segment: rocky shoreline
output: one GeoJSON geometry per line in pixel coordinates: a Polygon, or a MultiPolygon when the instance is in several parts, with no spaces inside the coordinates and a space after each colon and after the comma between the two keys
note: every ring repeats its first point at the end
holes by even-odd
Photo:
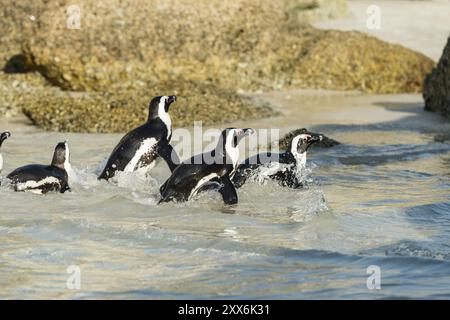
{"type": "Polygon", "coordinates": [[[423,96],[425,101],[425,110],[434,111],[439,113],[445,117],[450,119],[450,37],[449,37],[445,48],[436,68],[434,68],[430,75],[427,76],[425,80],[423,96]]]}
{"type": "Polygon", "coordinates": [[[286,0],[274,2],[263,0],[240,0],[231,2],[186,0],[180,1],[145,0],[127,1],[110,0],[99,2],[88,0],[82,2],[81,30],[70,30],[66,26],[68,1],[62,0],[49,3],[43,0],[15,9],[12,0],[1,9],[0,27],[3,41],[9,45],[0,57],[6,67],[0,75],[0,115],[12,115],[23,112],[38,126],[47,130],[81,132],[124,132],[146,119],[146,106],[151,96],[159,94],[175,94],[181,98],[173,109],[174,125],[181,126],[191,125],[194,120],[208,124],[230,122],[238,119],[264,117],[276,114],[268,105],[262,105],[240,93],[296,88],[315,88],[362,91],[368,93],[388,93],[421,92],[423,79],[435,65],[433,61],[421,54],[398,45],[387,43],[362,33],[315,29],[307,23],[316,17],[345,15],[345,0],[326,1],[286,0]]]}

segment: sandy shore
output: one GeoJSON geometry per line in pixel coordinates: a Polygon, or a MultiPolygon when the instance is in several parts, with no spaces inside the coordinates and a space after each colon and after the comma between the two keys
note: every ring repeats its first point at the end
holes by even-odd
{"type": "Polygon", "coordinates": [[[421,52],[434,60],[438,61],[441,55],[447,39],[450,34],[450,26],[449,22],[450,12],[450,2],[446,0],[422,1],[397,1],[391,0],[387,1],[379,0],[374,1],[358,0],[348,0],[350,14],[348,18],[342,19],[318,22],[314,23],[314,26],[324,29],[332,29],[348,31],[353,30],[364,32],[386,41],[402,45],[411,49],[421,52]],[[381,10],[381,29],[368,29],[366,23],[368,16],[366,11],[370,5],[377,5],[381,10]]]}

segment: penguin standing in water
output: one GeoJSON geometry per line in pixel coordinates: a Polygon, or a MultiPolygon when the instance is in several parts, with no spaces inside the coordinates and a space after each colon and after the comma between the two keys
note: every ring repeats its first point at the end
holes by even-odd
{"type": "Polygon", "coordinates": [[[176,96],[159,96],[153,98],[149,105],[149,114],[147,122],[139,127],[134,129],[125,135],[120,141],[111,154],[104,169],[98,178],[108,180],[113,177],[117,171],[132,172],[139,170],[148,171],[154,166],[156,159],[160,156],[165,160],[172,172],[179,163],[178,156],[169,143],[172,135],[172,128],[171,119],[168,112],[171,104],[176,101],[176,96]]]}
{"type": "Polygon", "coordinates": [[[53,191],[63,193],[66,191],[70,190],[68,183],[68,175],[66,169],[70,167],[70,161],[69,163],[70,154],[67,142],[61,142],[56,146],[51,164],[49,165],[45,165],[33,164],[21,167],[10,173],[7,177],[10,181],[15,191],[29,191],[36,193],[44,194],[53,191]]]}
{"type": "MultiPolygon", "coordinates": [[[[0,150],[4,141],[11,136],[11,133],[9,132],[4,132],[0,134],[0,150]]],[[[1,152],[0,155],[0,174],[3,168],[3,158],[1,152]]]]}
{"type": "Polygon", "coordinates": [[[160,203],[173,200],[181,202],[190,200],[194,196],[210,183],[214,182],[218,182],[221,186],[219,190],[222,196],[223,200],[226,204],[236,204],[238,200],[237,194],[229,175],[234,171],[238,164],[239,152],[238,146],[241,139],[254,132],[251,128],[241,129],[230,128],[222,131],[217,147],[212,151],[197,155],[179,165],[160,189],[161,197],[160,203]]]}
{"type": "Polygon", "coordinates": [[[232,180],[236,188],[240,188],[249,178],[256,174],[263,175],[277,181],[282,186],[293,188],[298,188],[304,186],[298,179],[297,172],[306,166],[306,154],[310,146],[317,142],[322,141],[323,135],[310,132],[303,128],[299,134],[293,137],[287,151],[279,154],[274,154],[270,152],[258,154],[247,159],[241,164],[238,167],[235,174],[233,175],[232,180]]]}

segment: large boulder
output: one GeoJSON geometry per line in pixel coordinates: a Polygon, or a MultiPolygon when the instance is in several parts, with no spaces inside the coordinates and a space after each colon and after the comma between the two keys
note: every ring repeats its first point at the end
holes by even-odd
{"type": "Polygon", "coordinates": [[[445,48],[436,68],[425,78],[424,85],[423,95],[425,102],[425,109],[438,112],[444,116],[450,119],[450,36],[445,48]]]}
{"type": "Polygon", "coordinates": [[[182,78],[203,83],[210,83],[232,91],[242,90],[247,91],[293,87],[316,87],[336,89],[355,89],[367,92],[420,92],[423,76],[433,68],[433,62],[422,55],[397,45],[393,45],[360,33],[316,30],[303,22],[298,12],[313,10],[303,4],[311,2],[303,0],[239,0],[233,1],[211,0],[107,0],[103,1],[85,0],[81,2],[81,29],[68,29],[66,11],[72,0],[60,0],[48,3],[33,23],[34,36],[27,39],[24,53],[33,64],[51,83],[68,90],[108,91],[134,87],[143,83],[150,85],[163,81],[182,78]]]}
{"type": "Polygon", "coordinates": [[[237,0],[233,1],[211,0],[81,0],[76,2],[80,8],[80,29],[68,29],[68,8],[75,3],[69,0],[41,0],[21,2],[17,12],[14,0],[2,0],[2,12],[6,22],[0,21],[0,35],[12,45],[3,59],[9,56],[4,72],[21,72],[32,71],[39,74],[58,90],[42,88],[41,94],[13,94],[5,104],[22,108],[35,123],[47,129],[58,130],[110,132],[124,131],[144,117],[142,110],[152,95],[178,93],[185,108],[173,108],[173,114],[179,125],[190,125],[193,119],[208,123],[230,121],[244,117],[265,116],[271,114],[268,109],[255,104],[237,93],[248,91],[313,87],[329,89],[358,90],[365,92],[419,92],[421,81],[434,65],[431,60],[420,54],[357,32],[324,31],[313,28],[306,22],[319,16],[333,17],[334,12],[345,12],[345,1],[299,0],[237,0]],[[110,112],[123,120],[107,123],[110,112]],[[332,9],[334,4],[342,9],[332,9]]]}
{"type": "Polygon", "coordinates": [[[345,32],[329,30],[317,35],[314,42],[307,49],[300,62],[292,66],[295,77],[292,82],[299,82],[302,86],[319,88],[343,90],[357,90],[368,93],[392,93],[421,92],[423,80],[426,74],[431,71],[435,64],[431,59],[422,54],[398,45],[385,42],[374,37],[358,32],[345,32]]]}
{"type": "Polygon", "coordinates": [[[249,90],[270,87],[284,81],[283,60],[293,61],[306,40],[312,41],[311,37],[302,36],[308,27],[298,23],[297,15],[290,15],[290,9],[298,1],[241,0],[233,1],[211,0],[107,0],[103,1],[85,0],[81,2],[81,29],[68,29],[66,11],[72,1],[61,0],[48,3],[41,9],[32,26],[35,34],[25,42],[25,52],[36,68],[52,83],[68,90],[107,91],[133,87],[140,83],[154,83],[180,77],[194,81],[211,82],[221,87],[249,90]]]}
{"type": "Polygon", "coordinates": [[[13,57],[21,53],[22,45],[26,39],[32,36],[31,26],[29,23],[34,18],[36,13],[43,7],[43,0],[24,1],[6,0],[2,0],[0,7],[0,41],[1,45],[0,56],[0,67],[2,67],[13,57]]]}

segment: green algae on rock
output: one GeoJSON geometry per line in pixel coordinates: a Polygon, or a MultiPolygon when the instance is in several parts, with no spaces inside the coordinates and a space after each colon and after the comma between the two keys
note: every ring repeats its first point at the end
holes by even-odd
{"type": "Polygon", "coordinates": [[[140,92],[133,90],[110,93],[90,92],[71,92],[58,90],[43,92],[38,96],[30,95],[22,103],[23,110],[33,123],[46,130],[97,133],[125,132],[143,123],[147,118],[149,101],[153,96],[161,94],[176,94],[178,99],[171,109],[172,122],[175,127],[192,126],[194,121],[202,121],[204,125],[227,122],[243,118],[254,118],[265,117],[275,114],[268,105],[257,105],[250,99],[217,88],[211,85],[198,85],[188,81],[180,81],[179,83],[161,84],[151,88],[143,88],[140,92]]]}
{"type": "Polygon", "coordinates": [[[310,0],[308,1],[297,2],[294,6],[291,7],[292,14],[297,14],[297,18],[301,21],[309,21],[330,19],[334,19],[342,17],[346,15],[348,11],[347,0],[310,0]]]}
{"type": "MultiPolygon", "coordinates": [[[[24,5],[23,11],[1,11],[11,16],[7,24],[0,23],[0,28],[16,32],[8,38],[13,44],[11,54],[20,46],[19,59],[8,60],[13,69],[35,70],[57,89],[83,92],[79,94],[57,90],[42,90],[42,94],[31,95],[13,91],[8,99],[8,108],[22,108],[36,124],[50,130],[89,132],[122,132],[142,120],[140,110],[153,95],[179,93],[190,101],[185,110],[173,111],[179,125],[191,124],[194,119],[207,123],[232,121],[239,118],[266,116],[272,112],[235,93],[240,92],[292,88],[316,88],[354,90],[366,92],[418,92],[424,75],[435,65],[431,60],[418,53],[359,33],[317,30],[306,23],[315,15],[329,11],[326,15],[333,16],[330,4],[346,3],[341,0],[326,1],[312,0],[239,0],[233,1],[211,0],[87,0],[79,1],[81,12],[80,29],[67,29],[67,6],[74,4],[68,0],[47,1],[39,0],[24,5]],[[112,115],[112,124],[107,124],[108,114],[112,115]]],[[[5,0],[10,7],[14,8],[12,0],[5,0]]]]}
{"type": "Polygon", "coordinates": [[[450,119],[450,37],[449,37],[441,57],[436,67],[425,79],[424,84],[423,96],[425,101],[425,109],[438,112],[444,116],[450,119]]]}
{"type": "Polygon", "coordinates": [[[367,93],[395,93],[420,92],[422,88],[422,81],[425,75],[432,69],[435,64],[431,59],[422,54],[395,44],[391,44],[359,32],[345,32],[328,30],[315,37],[315,41],[307,49],[300,63],[294,66],[292,72],[300,76],[299,83],[304,86],[327,89],[348,90],[357,90],[367,93]]]}
{"type": "Polygon", "coordinates": [[[33,35],[31,26],[33,25],[33,20],[43,6],[43,1],[41,0],[26,1],[6,0],[2,0],[0,7],[0,41],[1,45],[0,56],[0,66],[4,66],[10,58],[21,53],[22,46],[25,41],[33,35]]]}
{"type": "Polygon", "coordinates": [[[21,113],[21,106],[27,101],[29,101],[29,96],[34,96],[34,99],[38,99],[43,91],[50,89],[48,82],[38,73],[21,73],[11,74],[0,71],[0,116],[12,117],[21,113]]]}
{"type": "Polygon", "coordinates": [[[303,0],[278,1],[258,0],[239,0],[235,1],[207,0],[137,0],[131,1],[108,0],[100,2],[92,0],[83,1],[81,30],[67,30],[65,9],[70,2],[61,0],[46,6],[34,27],[34,36],[26,40],[24,52],[34,65],[51,83],[68,90],[93,91],[105,91],[134,87],[138,82],[153,83],[180,78],[200,82],[206,82],[231,91],[251,91],[295,87],[299,88],[314,87],[329,89],[358,90],[377,93],[420,92],[422,79],[433,66],[433,62],[424,56],[400,46],[387,43],[361,33],[318,30],[308,25],[300,17],[298,7],[312,2],[303,0]]]}

